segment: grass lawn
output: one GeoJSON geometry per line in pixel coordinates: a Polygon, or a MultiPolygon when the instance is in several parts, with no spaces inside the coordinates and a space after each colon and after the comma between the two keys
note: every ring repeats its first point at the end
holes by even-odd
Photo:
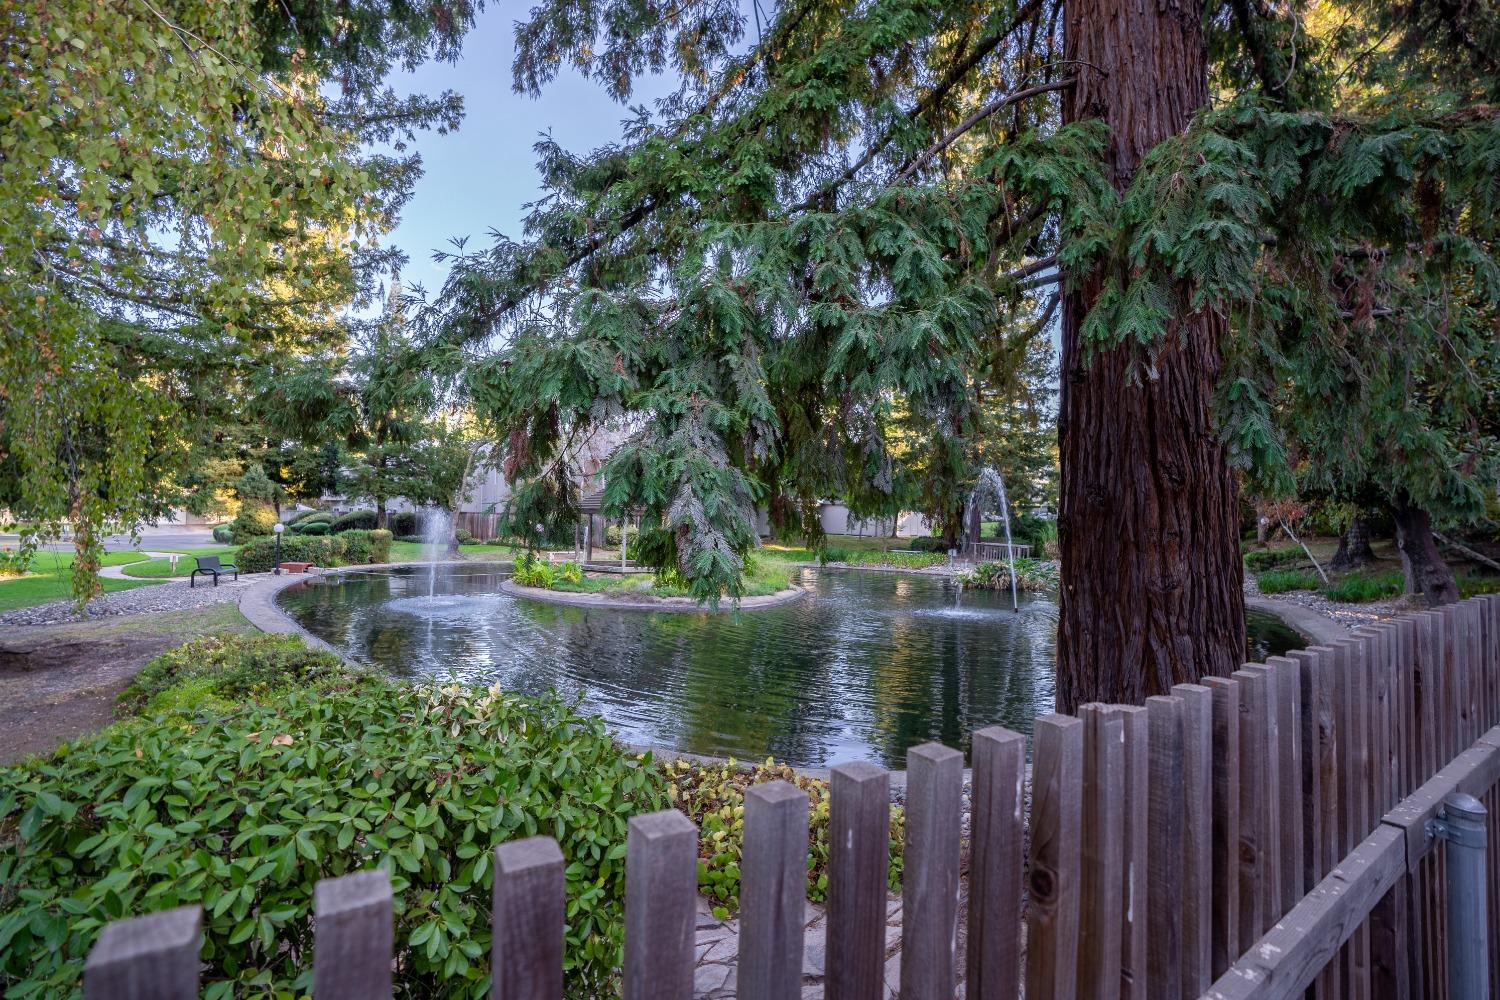
{"type": "MultiPolygon", "coordinates": [[[[70,574],[74,553],[38,552],[35,558],[32,572],[20,577],[0,581],[0,612],[44,604],[72,597],[70,574]]],[[[131,552],[105,553],[103,564],[109,566],[130,564],[144,559],[139,553],[131,552]]],[[[103,579],[101,583],[106,593],[148,585],[148,581],[134,581],[103,579]]]]}
{"type": "Polygon", "coordinates": [[[148,579],[187,578],[197,567],[195,556],[217,555],[225,562],[232,562],[237,550],[234,546],[217,545],[190,549],[165,549],[159,551],[171,551],[184,553],[177,563],[176,572],[173,574],[171,561],[167,559],[153,559],[131,564],[123,571],[127,576],[148,579]]]}

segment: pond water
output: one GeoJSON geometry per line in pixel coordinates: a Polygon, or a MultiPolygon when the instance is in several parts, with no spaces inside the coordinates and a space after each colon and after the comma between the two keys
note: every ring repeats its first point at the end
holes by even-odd
{"type": "MultiPolygon", "coordinates": [[[[577,696],[586,710],[599,713],[626,742],[709,755],[757,759],[770,756],[801,767],[861,759],[902,768],[906,748],[932,739],[966,749],[969,732],[995,723],[1029,734],[1033,719],[1052,710],[1057,606],[1045,597],[1024,598],[1019,613],[1009,608],[1009,594],[957,589],[943,577],[806,569],[800,581],[811,593],[790,605],[735,614],[649,612],[565,606],[515,598],[498,592],[509,567],[490,563],[439,566],[430,584],[427,568],[330,574],[287,589],[278,597],[282,608],[315,636],[398,677],[455,677],[531,694],[553,689],[577,696]]],[[[1252,660],[1303,645],[1300,636],[1270,616],[1252,616],[1252,660]]]]}

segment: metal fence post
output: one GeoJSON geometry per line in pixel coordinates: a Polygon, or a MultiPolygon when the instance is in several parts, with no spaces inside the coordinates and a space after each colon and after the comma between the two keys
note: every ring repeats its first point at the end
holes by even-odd
{"type": "Polygon", "coordinates": [[[1486,906],[1486,808],[1478,799],[1466,793],[1454,792],[1445,797],[1442,813],[1429,826],[1431,834],[1447,843],[1447,940],[1449,1000],[1483,1000],[1489,996],[1487,911],[1486,906]]]}

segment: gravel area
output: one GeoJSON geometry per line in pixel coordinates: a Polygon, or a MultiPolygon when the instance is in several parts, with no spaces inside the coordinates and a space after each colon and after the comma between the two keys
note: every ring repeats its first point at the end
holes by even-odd
{"type": "Polygon", "coordinates": [[[1247,595],[1258,597],[1263,601],[1302,607],[1323,615],[1347,628],[1363,626],[1421,609],[1420,602],[1414,604],[1404,597],[1388,600],[1357,604],[1333,601],[1314,591],[1293,591],[1272,595],[1260,594],[1255,576],[1247,572],[1244,582],[1244,588],[1247,595]]]}
{"type": "Polygon", "coordinates": [[[80,615],[72,601],[66,600],[0,613],[0,626],[46,625],[89,620],[110,616],[185,610],[218,603],[238,601],[245,589],[266,578],[268,574],[241,575],[239,581],[225,580],[216,587],[200,580],[196,587],[190,587],[187,581],[175,581],[112,592],[93,600],[80,615]]]}

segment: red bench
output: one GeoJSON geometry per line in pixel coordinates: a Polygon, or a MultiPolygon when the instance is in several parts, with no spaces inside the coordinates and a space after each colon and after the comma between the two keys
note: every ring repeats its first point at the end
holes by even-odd
{"type": "Polygon", "coordinates": [[[288,573],[304,573],[315,564],[307,562],[283,562],[279,564],[279,568],[288,573]]]}

